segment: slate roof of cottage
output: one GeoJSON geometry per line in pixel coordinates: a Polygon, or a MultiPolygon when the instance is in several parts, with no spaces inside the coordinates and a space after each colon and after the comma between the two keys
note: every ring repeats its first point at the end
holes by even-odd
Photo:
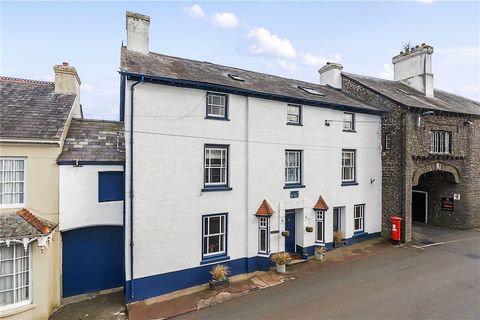
{"type": "Polygon", "coordinates": [[[41,218],[37,216],[29,210],[25,208],[18,211],[4,214],[0,214],[0,240],[11,239],[20,239],[26,237],[30,237],[43,236],[47,235],[56,228],[57,224],[41,218]]]}
{"type": "Polygon", "coordinates": [[[58,158],[57,162],[61,163],[65,161],[116,161],[121,162],[125,161],[124,127],[123,122],[103,120],[85,119],[77,119],[73,118],[71,122],[63,148],[62,152],[58,158]]]}
{"type": "Polygon", "coordinates": [[[0,138],[44,140],[59,140],[64,130],[65,126],[76,96],[74,95],[61,94],[55,93],[55,86],[54,82],[38,81],[6,77],[0,77],[0,138]]]}
{"type": "Polygon", "coordinates": [[[348,73],[343,72],[342,75],[357,82],[364,86],[369,88],[374,91],[401,104],[409,107],[435,110],[480,116],[480,102],[475,101],[452,93],[437,89],[434,90],[434,97],[427,97],[421,92],[401,82],[376,78],[348,73]]]}
{"type": "Polygon", "coordinates": [[[121,54],[121,71],[127,73],[178,80],[186,80],[202,83],[213,84],[237,88],[251,92],[291,98],[301,100],[303,104],[317,105],[321,102],[323,107],[344,106],[358,108],[359,112],[379,113],[386,110],[382,107],[369,105],[357,99],[331,87],[252,71],[205,62],[169,56],[152,52],[145,54],[134,52],[122,47],[121,54]],[[310,94],[299,88],[299,86],[315,90],[323,95],[310,94]],[[236,75],[245,81],[234,80],[230,75],[236,75]]]}

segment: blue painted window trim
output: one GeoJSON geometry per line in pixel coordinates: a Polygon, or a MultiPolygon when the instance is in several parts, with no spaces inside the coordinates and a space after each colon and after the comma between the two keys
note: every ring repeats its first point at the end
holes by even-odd
{"type": "Polygon", "coordinates": [[[124,171],[98,171],[98,202],[103,202],[124,201],[124,171]],[[120,185],[118,185],[118,181],[122,181],[120,185]],[[114,179],[114,181],[111,180],[114,179]]]}
{"type": "Polygon", "coordinates": [[[294,104],[287,104],[287,109],[288,111],[288,107],[291,106],[298,107],[299,109],[299,122],[288,122],[288,118],[286,124],[288,125],[299,126],[303,126],[303,107],[302,105],[294,104]]]}
{"type": "MultiPolygon", "coordinates": [[[[360,184],[357,181],[357,150],[355,149],[342,149],[342,154],[341,161],[343,161],[343,152],[353,152],[354,154],[354,177],[353,181],[343,181],[341,182],[341,186],[352,186],[360,184]]],[[[341,170],[343,170],[343,165],[341,162],[341,170]]]]}
{"type": "MultiPolygon", "coordinates": [[[[300,156],[299,163],[300,161],[299,171],[300,183],[296,182],[292,183],[289,183],[285,182],[284,189],[288,189],[305,188],[305,185],[303,185],[303,150],[293,149],[286,149],[284,155],[285,158],[286,156],[286,152],[299,152],[299,158],[300,156]]],[[[285,164],[284,169],[286,169],[286,165],[285,164]]]]}
{"type": "Polygon", "coordinates": [[[201,222],[202,227],[201,228],[201,258],[200,265],[216,262],[229,260],[230,258],[228,255],[228,212],[222,213],[217,213],[202,215],[201,222]],[[208,217],[212,217],[213,216],[224,216],[225,225],[224,229],[225,231],[224,235],[225,239],[225,252],[215,255],[204,257],[204,238],[205,228],[204,219],[208,217]]]}
{"type": "Polygon", "coordinates": [[[282,188],[287,189],[291,189],[304,188],[307,186],[300,184],[284,184],[286,185],[282,188]]]}
{"type": "Polygon", "coordinates": [[[206,144],[204,145],[203,154],[203,177],[204,185],[201,191],[204,192],[227,191],[229,191],[233,189],[229,186],[230,182],[230,174],[229,176],[230,168],[230,146],[228,145],[216,144],[206,144]],[[222,148],[226,149],[226,184],[224,184],[206,185],[205,176],[205,170],[206,172],[205,163],[205,150],[208,148],[222,148]]]}
{"type": "Polygon", "coordinates": [[[219,93],[213,92],[207,92],[205,96],[205,119],[220,120],[226,121],[230,121],[229,117],[229,96],[226,94],[219,93]],[[208,99],[209,95],[225,96],[225,115],[223,116],[213,116],[208,114],[208,99]]]}
{"type": "Polygon", "coordinates": [[[356,230],[354,230],[354,236],[355,234],[358,238],[366,233],[364,230],[365,230],[365,216],[366,210],[365,212],[366,205],[364,204],[355,204],[353,209],[354,227],[355,229],[355,207],[359,206],[363,207],[362,225],[362,229],[356,230]]]}

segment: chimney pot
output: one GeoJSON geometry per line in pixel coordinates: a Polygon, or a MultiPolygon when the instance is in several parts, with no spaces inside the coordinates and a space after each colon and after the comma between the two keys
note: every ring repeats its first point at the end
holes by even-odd
{"type": "Polygon", "coordinates": [[[62,65],[65,66],[69,66],[69,63],[67,62],[63,62],[62,65]]]}

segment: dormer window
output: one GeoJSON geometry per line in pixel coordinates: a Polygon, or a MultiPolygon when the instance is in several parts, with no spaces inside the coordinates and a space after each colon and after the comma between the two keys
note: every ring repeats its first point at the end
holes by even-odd
{"type": "Polygon", "coordinates": [[[223,94],[211,93],[207,93],[206,100],[206,118],[213,119],[224,120],[228,120],[228,96],[223,94]]]}

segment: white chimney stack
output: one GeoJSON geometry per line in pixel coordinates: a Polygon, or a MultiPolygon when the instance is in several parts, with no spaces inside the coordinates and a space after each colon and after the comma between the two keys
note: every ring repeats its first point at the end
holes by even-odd
{"type": "Polygon", "coordinates": [[[150,17],[145,15],[127,11],[126,14],[127,43],[127,50],[133,51],[145,54],[149,54],[149,33],[150,17]]]}
{"type": "Polygon", "coordinates": [[[80,90],[81,82],[75,67],[71,66],[67,62],[63,62],[62,65],[56,65],[53,67],[55,75],[55,93],[64,94],[71,94],[76,96],[72,113],[73,117],[77,118],[81,118],[80,94],[80,90]]]}
{"type": "Polygon", "coordinates": [[[341,76],[343,67],[340,63],[327,62],[324,66],[319,69],[318,71],[320,75],[320,84],[323,85],[328,85],[335,88],[340,89],[342,89],[342,78],[341,76]]]}
{"type": "Polygon", "coordinates": [[[434,95],[432,64],[433,47],[429,46],[424,43],[422,45],[418,45],[407,50],[400,52],[400,54],[392,58],[392,62],[394,65],[394,80],[402,82],[424,93],[428,97],[433,97],[434,95]]]}

